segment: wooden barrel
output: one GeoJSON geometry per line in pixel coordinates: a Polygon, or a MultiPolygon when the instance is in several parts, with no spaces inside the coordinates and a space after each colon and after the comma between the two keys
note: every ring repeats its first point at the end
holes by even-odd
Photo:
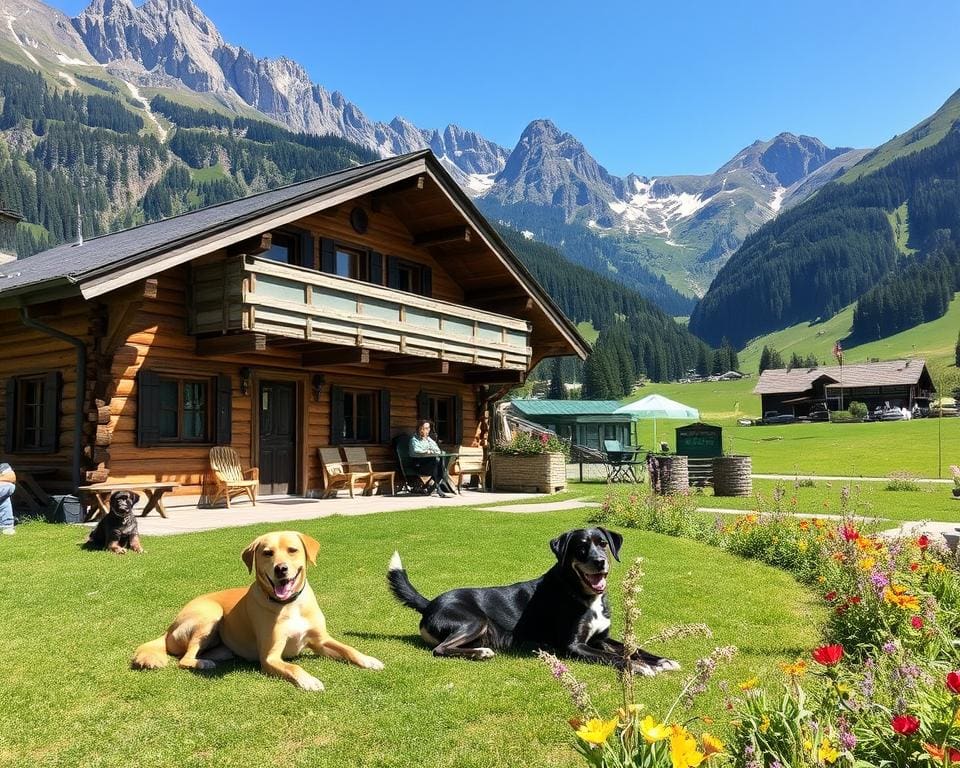
{"type": "Polygon", "coordinates": [[[745,497],[752,494],[752,461],[750,456],[733,456],[717,457],[713,459],[713,487],[715,496],[745,497]]]}
{"type": "Polygon", "coordinates": [[[657,477],[653,487],[661,494],[672,494],[689,490],[689,474],[687,457],[682,455],[659,455],[655,457],[657,477]]]}

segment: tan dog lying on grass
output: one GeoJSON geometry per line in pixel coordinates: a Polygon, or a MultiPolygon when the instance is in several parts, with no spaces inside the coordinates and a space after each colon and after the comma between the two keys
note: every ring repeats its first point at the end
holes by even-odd
{"type": "Polygon", "coordinates": [[[316,654],[350,662],[365,669],[383,670],[382,662],[332,638],[327,632],[325,618],[306,579],[307,561],[315,565],[319,544],[312,537],[295,532],[285,531],[265,534],[254,540],[242,553],[242,560],[255,575],[255,582],[249,587],[230,589],[197,597],[182,609],[164,635],[137,648],[130,665],[137,670],[165,667],[168,654],[179,657],[179,667],[203,670],[215,669],[216,662],[238,657],[251,661],[258,659],[264,672],[287,679],[304,690],[323,691],[323,683],[298,665],[283,660],[297,655],[307,646],[316,654]]]}

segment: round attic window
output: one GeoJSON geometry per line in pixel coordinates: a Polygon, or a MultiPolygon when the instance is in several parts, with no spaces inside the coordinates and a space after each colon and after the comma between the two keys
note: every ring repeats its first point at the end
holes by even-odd
{"type": "Polygon", "coordinates": [[[352,227],[357,233],[362,234],[367,232],[369,223],[366,211],[361,207],[354,207],[350,214],[350,222],[352,227]]]}

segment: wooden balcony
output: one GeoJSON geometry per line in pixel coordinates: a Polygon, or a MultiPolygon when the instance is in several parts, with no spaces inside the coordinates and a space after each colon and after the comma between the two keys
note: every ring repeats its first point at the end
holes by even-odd
{"type": "Polygon", "coordinates": [[[527,370],[533,353],[529,342],[531,327],[527,321],[295,266],[278,263],[261,257],[248,256],[193,268],[189,330],[194,335],[217,333],[248,332],[337,346],[346,346],[500,369],[527,370]]]}

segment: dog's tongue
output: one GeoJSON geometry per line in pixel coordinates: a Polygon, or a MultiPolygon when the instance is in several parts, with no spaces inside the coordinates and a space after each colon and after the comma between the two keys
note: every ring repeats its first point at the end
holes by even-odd
{"type": "Polygon", "coordinates": [[[587,573],[583,573],[584,577],[589,586],[598,593],[605,591],[606,583],[606,574],[598,573],[593,574],[587,573]]]}
{"type": "Polygon", "coordinates": [[[287,600],[292,594],[294,590],[294,580],[284,580],[275,585],[275,595],[278,600],[287,600]]]}

